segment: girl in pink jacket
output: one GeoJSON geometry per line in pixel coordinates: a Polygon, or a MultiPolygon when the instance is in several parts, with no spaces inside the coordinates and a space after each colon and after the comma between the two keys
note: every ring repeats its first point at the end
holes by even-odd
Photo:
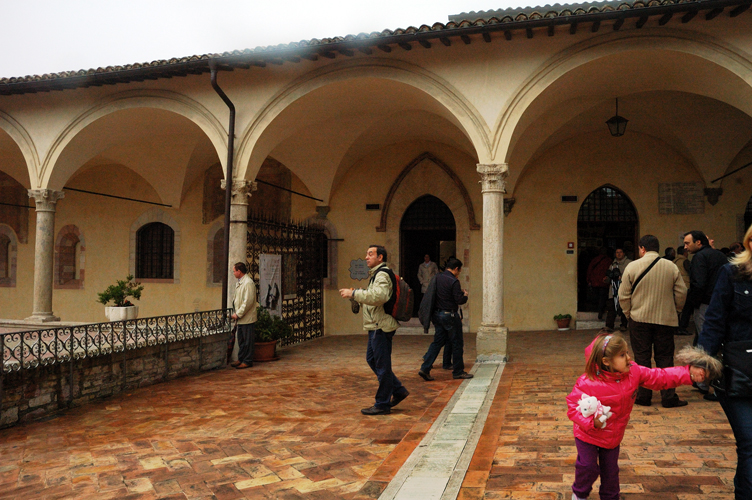
{"type": "Polygon", "coordinates": [[[585,500],[592,490],[592,485],[600,474],[601,482],[599,493],[601,500],[618,500],[620,492],[618,458],[620,445],[630,417],[638,387],[642,386],[652,390],[662,390],[704,381],[706,376],[705,369],[688,366],[652,369],[632,363],[625,338],[602,330],[585,351],[587,361],[585,374],[579,377],[571,393],[567,396],[568,418],[574,422],[574,433],[577,452],[576,466],[572,500],[585,500]],[[577,407],[582,394],[596,397],[603,406],[611,406],[611,415],[605,423],[601,422],[598,414],[584,417],[577,407]]]}

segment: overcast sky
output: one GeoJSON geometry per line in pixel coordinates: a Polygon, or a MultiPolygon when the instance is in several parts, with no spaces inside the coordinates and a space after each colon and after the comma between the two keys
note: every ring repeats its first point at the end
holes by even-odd
{"type": "Polygon", "coordinates": [[[448,21],[448,15],[464,12],[523,6],[537,3],[524,0],[318,0],[124,0],[0,0],[2,15],[0,22],[0,77],[21,76],[100,67],[219,52],[304,40],[408,27],[448,21]]]}

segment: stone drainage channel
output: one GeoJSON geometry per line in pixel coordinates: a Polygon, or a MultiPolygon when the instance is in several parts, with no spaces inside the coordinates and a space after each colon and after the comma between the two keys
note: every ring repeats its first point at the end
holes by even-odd
{"type": "Polygon", "coordinates": [[[463,382],[432,426],[421,443],[414,451],[381,495],[378,500],[412,500],[418,498],[425,500],[452,500],[456,499],[481,435],[505,365],[499,362],[476,363],[473,368],[474,378],[463,382]]]}

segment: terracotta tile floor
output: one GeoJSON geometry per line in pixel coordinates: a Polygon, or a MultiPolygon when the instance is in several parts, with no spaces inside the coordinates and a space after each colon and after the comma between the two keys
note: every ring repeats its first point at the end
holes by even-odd
{"type": "MultiPolygon", "coordinates": [[[[326,337],[283,350],[281,360],[241,371],[227,369],[147,387],[66,412],[51,419],[0,431],[0,499],[213,498],[219,499],[254,498],[296,499],[301,498],[375,498],[380,494],[422,438],[461,382],[452,380],[450,372],[435,368],[436,382],[426,383],[416,375],[431,336],[398,336],[394,343],[393,362],[395,371],[412,393],[390,416],[364,417],[358,410],[371,405],[378,383],[365,362],[366,336],[326,337]]],[[[474,335],[467,335],[465,359],[475,359],[474,335]]]]}
{"type": "MultiPolygon", "coordinates": [[[[358,409],[371,405],[377,382],[364,362],[365,340],[363,336],[329,337],[285,350],[280,361],[241,371],[223,370],[145,388],[67,412],[55,418],[0,431],[0,499],[59,498],[103,499],[110,498],[205,498],[354,499],[377,498],[422,438],[460,383],[438,367],[433,372],[437,380],[429,384],[416,377],[420,359],[430,340],[429,336],[397,336],[393,358],[396,372],[412,393],[390,416],[362,417],[358,409]]],[[[564,399],[584,367],[582,350],[594,332],[525,332],[509,334],[510,357],[459,499],[570,499],[575,453],[570,423],[566,417],[564,399]]],[[[622,492],[625,499],[731,499],[736,458],[733,437],[719,405],[705,401],[688,387],[677,391],[691,405],[676,409],[636,407],[621,452],[622,492]]],[[[474,335],[467,335],[465,360],[475,359],[474,335]]]]}

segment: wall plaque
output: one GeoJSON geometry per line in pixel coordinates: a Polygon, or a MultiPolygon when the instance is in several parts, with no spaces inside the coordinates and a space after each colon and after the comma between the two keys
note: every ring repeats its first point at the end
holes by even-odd
{"type": "Polygon", "coordinates": [[[351,261],[350,267],[349,269],[351,278],[357,280],[363,280],[368,278],[368,273],[369,269],[365,260],[363,259],[357,259],[351,261]]]}
{"type": "Polygon", "coordinates": [[[686,214],[704,214],[704,204],[703,183],[659,183],[658,188],[658,195],[659,213],[668,215],[673,214],[679,215],[686,214]]]}

